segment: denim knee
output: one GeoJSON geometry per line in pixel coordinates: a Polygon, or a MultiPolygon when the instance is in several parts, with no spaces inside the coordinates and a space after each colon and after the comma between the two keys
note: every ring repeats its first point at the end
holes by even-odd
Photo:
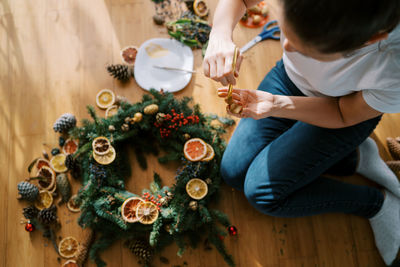
{"type": "Polygon", "coordinates": [[[220,165],[220,171],[222,178],[225,182],[225,183],[234,188],[238,190],[243,191],[244,178],[242,174],[235,168],[233,168],[232,163],[229,159],[229,157],[224,154],[220,165]]]}
{"type": "Polygon", "coordinates": [[[274,216],[275,215],[279,215],[279,209],[281,205],[285,198],[278,192],[282,189],[278,188],[271,189],[264,185],[260,185],[257,181],[252,181],[246,177],[244,188],[244,193],[247,199],[251,205],[262,213],[274,216]]]}

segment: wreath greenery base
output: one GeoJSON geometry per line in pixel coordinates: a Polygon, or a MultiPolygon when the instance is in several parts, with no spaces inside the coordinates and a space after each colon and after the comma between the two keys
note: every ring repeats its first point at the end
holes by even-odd
{"type": "Polygon", "coordinates": [[[150,90],[151,95],[145,94],[141,101],[133,104],[126,101],[121,103],[117,114],[108,118],[101,118],[97,116],[94,108],[89,105],[88,110],[92,120],[83,119],[81,127],[75,127],[68,132],[70,137],[79,140],[79,149],[73,156],[76,164],[80,167],[82,187],[79,191],[76,201],[81,204],[81,215],[77,223],[84,228],[88,227],[95,231],[97,237],[90,249],[89,256],[99,266],[106,266],[105,262],[98,255],[118,239],[145,238],[157,253],[174,241],[179,247],[177,254],[182,255],[188,246],[195,247],[204,238],[214,245],[229,265],[234,266],[233,258],[227,251],[222,239],[227,233],[226,229],[230,224],[228,217],[219,210],[209,208],[209,204],[217,200],[221,182],[220,163],[225,146],[222,136],[225,132],[225,126],[234,124],[232,120],[202,113],[198,105],[189,106],[191,99],[187,97],[178,100],[172,94],[150,90]],[[159,151],[163,150],[167,154],[158,158],[160,164],[175,161],[181,162],[175,178],[175,184],[169,186],[162,186],[160,177],[156,172],[148,190],[144,189],[141,195],[130,192],[125,187],[125,180],[131,176],[131,172],[128,154],[130,147],[134,150],[135,155],[142,169],[147,167],[145,154],[150,153],[159,156],[159,151]],[[167,198],[167,202],[160,206],[159,216],[153,224],[147,225],[139,223],[126,223],[121,216],[121,206],[126,199],[135,196],[143,195],[167,198]],[[192,162],[185,159],[182,148],[188,137],[202,139],[213,147],[216,156],[209,162],[192,162]],[[98,136],[107,136],[116,151],[116,159],[110,165],[100,165],[93,159],[91,142],[98,136]],[[186,183],[193,178],[199,178],[208,182],[208,194],[202,199],[197,201],[196,209],[190,208],[191,197],[186,193],[186,183]],[[125,127],[127,117],[132,117],[138,112],[142,113],[151,104],[158,105],[158,112],[151,114],[143,114],[141,121],[125,127]],[[178,114],[178,120],[167,119],[172,118],[178,114]],[[198,118],[191,120],[184,120],[188,118],[198,118]]]}

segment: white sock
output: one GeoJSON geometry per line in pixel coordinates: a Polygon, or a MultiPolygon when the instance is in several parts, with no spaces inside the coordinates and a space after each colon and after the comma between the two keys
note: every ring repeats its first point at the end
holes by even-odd
{"type": "Polygon", "coordinates": [[[380,157],[378,148],[374,140],[368,137],[359,147],[359,160],[358,165],[356,171],[364,176],[369,179],[381,185],[398,197],[400,197],[400,183],[397,177],[380,157]]]}
{"type": "Polygon", "coordinates": [[[374,234],[375,240],[376,245],[386,265],[390,265],[395,259],[399,249],[400,245],[400,199],[398,198],[388,191],[385,191],[386,196],[381,209],[376,215],[369,220],[374,234]]]}

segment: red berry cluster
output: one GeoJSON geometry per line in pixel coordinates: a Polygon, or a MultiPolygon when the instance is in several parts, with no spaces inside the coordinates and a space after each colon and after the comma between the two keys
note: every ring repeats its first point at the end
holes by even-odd
{"type": "Polygon", "coordinates": [[[166,114],[162,123],[156,122],[154,123],[155,127],[159,128],[160,132],[160,134],[162,138],[171,136],[172,130],[173,130],[177,131],[179,128],[188,124],[195,124],[199,123],[199,117],[196,115],[190,115],[186,117],[185,117],[183,113],[176,113],[175,109],[171,109],[172,116],[171,114],[166,114]]]}
{"type": "Polygon", "coordinates": [[[144,201],[149,201],[156,205],[157,205],[158,210],[160,211],[160,207],[163,205],[159,202],[162,197],[162,196],[158,194],[156,199],[154,196],[147,192],[146,192],[142,195],[142,199],[146,200],[144,201]]]}

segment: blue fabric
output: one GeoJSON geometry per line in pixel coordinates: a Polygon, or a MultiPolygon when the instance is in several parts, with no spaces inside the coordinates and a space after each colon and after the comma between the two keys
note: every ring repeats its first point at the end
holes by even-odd
{"type": "MultiPolygon", "coordinates": [[[[380,120],[380,116],[350,127],[338,129],[330,129],[318,127],[298,121],[273,117],[257,120],[249,118],[242,119],[236,129],[225,151],[221,164],[221,174],[227,184],[239,190],[243,191],[249,202],[257,209],[263,213],[281,217],[292,217],[305,216],[331,212],[349,213],[369,218],[375,215],[381,207],[383,202],[383,194],[378,189],[371,187],[344,183],[340,181],[324,177],[324,174],[348,175],[355,172],[357,161],[356,149],[372,132],[380,120]]],[[[257,89],[274,94],[297,96],[303,96],[286,74],[282,61],[279,61],[275,67],[269,72],[257,89]]]]}

